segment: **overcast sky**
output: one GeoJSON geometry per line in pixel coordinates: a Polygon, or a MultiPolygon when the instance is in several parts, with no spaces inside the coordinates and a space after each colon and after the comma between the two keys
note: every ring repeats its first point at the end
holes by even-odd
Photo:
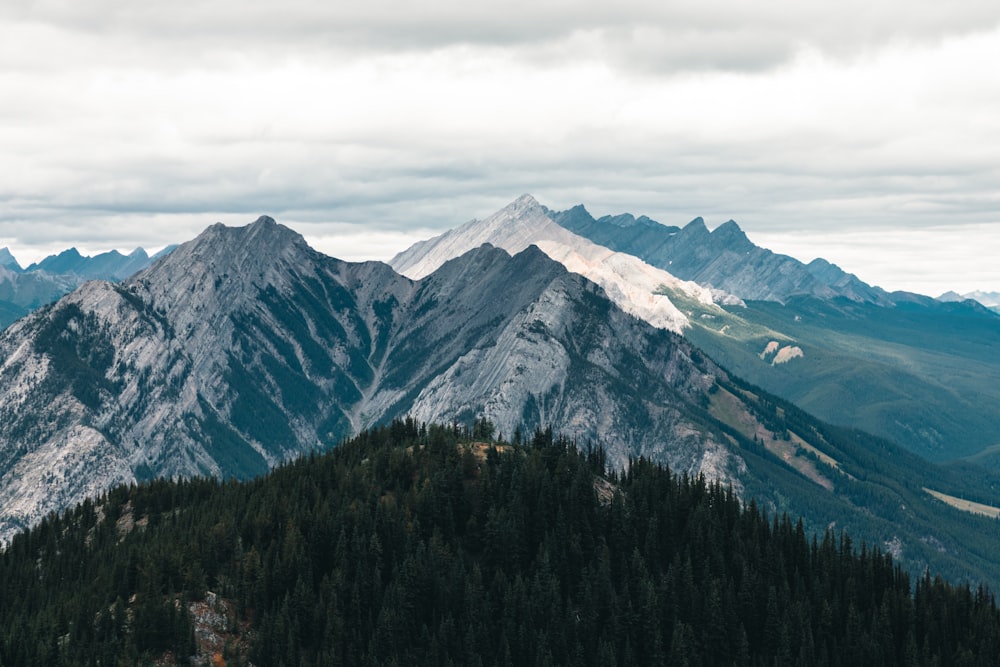
{"type": "Polygon", "coordinates": [[[993,0],[924,1],[693,0],[472,2],[468,0],[331,2],[296,0],[3,0],[0,11],[0,247],[7,245],[24,264],[73,244],[88,253],[185,241],[215,221],[241,226],[266,213],[301,232],[320,250],[345,259],[388,258],[414,241],[494,211],[527,191],[553,209],[584,203],[595,216],[626,211],[678,226],[702,215],[710,228],[734,218],[756,243],[807,261],[819,255],[881,287],[926,293],[1000,289],[1000,4],[993,0]]]}

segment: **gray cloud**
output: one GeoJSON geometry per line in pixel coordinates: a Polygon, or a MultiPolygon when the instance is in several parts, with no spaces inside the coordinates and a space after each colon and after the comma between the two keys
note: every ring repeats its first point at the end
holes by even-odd
{"type": "Polygon", "coordinates": [[[485,215],[527,191],[556,209],[582,202],[598,214],[631,210],[677,225],[702,214],[714,225],[735,217],[752,235],[835,230],[942,228],[954,223],[973,230],[997,222],[1000,75],[983,64],[1000,61],[1000,6],[989,2],[916,6],[879,2],[816,3],[727,1],[592,3],[520,2],[482,6],[456,1],[406,3],[229,2],[12,2],[0,5],[0,75],[6,94],[0,110],[0,246],[55,250],[74,244],[100,249],[160,246],[189,238],[214,221],[243,224],[266,212],[314,236],[374,247],[485,215]],[[363,244],[364,231],[380,242],[363,244]]]}
{"type": "Polygon", "coordinates": [[[217,58],[222,54],[283,54],[313,51],[400,51],[433,49],[465,44],[493,47],[536,47],[576,43],[591,53],[569,52],[575,57],[590,55],[630,64],[640,63],[649,69],[753,69],[782,63],[804,46],[847,57],[892,42],[935,42],[950,36],[991,29],[1000,23],[1000,7],[991,0],[967,0],[959,4],[853,0],[825,3],[780,0],[757,4],[740,0],[580,2],[520,0],[504,3],[472,3],[461,0],[442,0],[400,3],[392,0],[374,0],[365,3],[257,0],[190,2],[95,0],[79,3],[14,0],[0,7],[0,19],[17,22],[25,29],[47,26],[80,37],[86,48],[100,53],[102,44],[114,43],[100,57],[123,62],[147,54],[159,60],[168,56],[181,63],[193,58],[217,58]]]}

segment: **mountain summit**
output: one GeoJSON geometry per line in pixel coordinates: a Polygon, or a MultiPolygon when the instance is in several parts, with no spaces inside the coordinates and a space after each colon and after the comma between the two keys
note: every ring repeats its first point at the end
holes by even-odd
{"type": "Polygon", "coordinates": [[[680,280],[670,273],[652,266],[633,256],[609,250],[554,223],[547,210],[530,195],[523,195],[510,204],[484,220],[474,220],[434,238],[417,243],[394,257],[390,263],[396,270],[412,278],[420,278],[449,260],[486,242],[516,255],[531,244],[572,272],[582,275],[602,287],[618,307],[658,327],[680,333],[689,325],[687,318],[663,292],[666,287],[713,309],[713,292],[692,282],[680,280]]]}
{"type": "Polygon", "coordinates": [[[23,269],[7,247],[0,248],[0,266],[17,273],[23,272],[23,269]]]}

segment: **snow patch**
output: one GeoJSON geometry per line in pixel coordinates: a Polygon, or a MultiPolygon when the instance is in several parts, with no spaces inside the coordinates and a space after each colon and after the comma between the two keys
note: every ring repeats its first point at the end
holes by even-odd
{"type": "Polygon", "coordinates": [[[758,356],[762,361],[768,362],[773,366],[786,363],[794,359],[804,357],[804,353],[800,347],[792,345],[787,345],[783,347],[778,341],[770,341],[758,356]]]}

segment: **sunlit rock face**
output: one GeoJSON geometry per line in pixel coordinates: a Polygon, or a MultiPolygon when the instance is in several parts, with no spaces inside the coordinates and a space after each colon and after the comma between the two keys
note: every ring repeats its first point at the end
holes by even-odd
{"type": "Polygon", "coordinates": [[[688,319],[665,295],[656,293],[666,287],[681,292],[708,305],[714,303],[712,290],[689,281],[680,280],[667,271],[652,266],[633,256],[614,251],[597,244],[558,225],[550,217],[548,211],[529,195],[524,195],[485,220],[474,220],[435,238],[420,242],[393,258],[390,263],[397,271],[416,279],[428,274],[446,261],[485,243],[515,254],[533,245],[572,272],[577,273],[600,285],[621,309],[656,326],[680,333],[688,326],[688,319]]]}

